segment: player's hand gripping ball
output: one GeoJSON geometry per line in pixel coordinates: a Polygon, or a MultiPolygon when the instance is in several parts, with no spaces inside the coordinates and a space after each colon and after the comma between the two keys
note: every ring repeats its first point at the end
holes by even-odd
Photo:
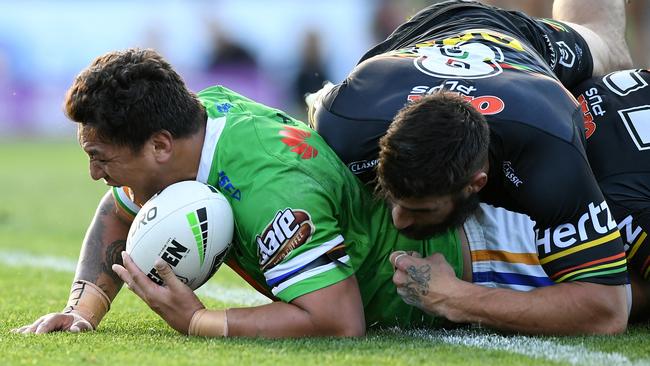
{"type": "Polygon", "coordinates": [[[232,242],[234,223],[231,207],[225,197],[213,187],[196,181],[183,181],[167,187],[147,201],[137,214],[129,230],[126,246],[126,251],[141,270],[152,280],[162,286],[163,282],[154,267],[154,262],[159,256],[169,264],[178,278],[194,290],[201,286],[214,274],[221,264],[232,242]]]}

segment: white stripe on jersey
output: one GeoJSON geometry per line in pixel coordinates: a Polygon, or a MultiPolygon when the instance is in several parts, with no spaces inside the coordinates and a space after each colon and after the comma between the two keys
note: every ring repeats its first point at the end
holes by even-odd
{"type": "Polygon", "coordinates": [[[338,235],[333,239],[328,241],[311,249],[301,253],[287,261],[279,264],[264,273],[267,282],[271,282],[272,280],[292,272],[307,265],[334,247],[343,242],[343,235],[338,235]]]}
{"type": "MultiPolygon", "coordinates": [[[[501,252],[500,259],[472,260],[472,270],[474,277],[483,273],[493,273],[503,275],[502,278],[510,274],[548,278],[547,274],[539,263],[525,263],[507,259],[523,255],[534,259],[538,255],[535,241],[534,230],[535,223],[526,215],[513,212],[482,203],[478,211],[467,219],[463,226],[469,243],[471,253],[476,256],[487,251],[494,253],[501,252]]],[[[487,287],[509,288],[514,290],[527,291],[536,288],[535,286],[511,282],[504,278],[503,282],[489,281],[477,281],[476,284],[487,287]]]]}
{"type": "Polygon", "coordinates": [[[209,118],[206,124],[206,129],[197,176],[196,180],[207,184],[207,183],[214,158],[214,153],[220,136],[225,126],[226,118],[225,116],[214,119],[209,118]]]}
{"type": "MultiPolygon", "coordinates": [[[[218,140],[225,126],[226,119],[224,116],[216,119],[208,119],[206,126],[206,130],[200,161],[199,167],[196,180],[207,184],[207,182],[213,162],[214,154],[218,140]]],[[[114,187],[113,192],[115,198],[125,205],[130,214],[136,215],[140,208],[137,204],[135,204],[122,187],[114,187]]]]}
{"type": "MultiPolygon", "coordinates": [[[[278,286],[272,289],[272,294],[276,295],[283,290],[294,284],[306,279],[327,271],[334,268],[340,264],[332,262],[325,265],[313,268],[289,279],[283,282],[278,286]]],[[[338,261],[344,263],[348,263],[350,259],[349,255],[346,255],[338,259],[338,261]]]]}

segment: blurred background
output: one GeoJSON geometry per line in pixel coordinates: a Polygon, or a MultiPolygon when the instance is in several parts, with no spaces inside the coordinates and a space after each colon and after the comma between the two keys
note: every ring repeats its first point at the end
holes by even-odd
{"type": "MultiPolygon", "coordinates": [[[[341,81],[367,49],[385,37],[399,24],[422,8],[436,1],[400,0],[338,0],[316,1],[292,0],[212,0],[57,0],[0,0],[0,140],[37,137],[74,139],[74,124],[67,122],[62,110],[62,100],[75,75],[96,57],[108,51],[132,47],[154,48],[166,57],[184,78],[190,89],[196,91],[215,84],[222,84],[251,98],[286,111],[300,118],[305,117],[302,95],[319,89],[324,80],[341,81]]],[[[650,0],[633,0],[628,6],[628,42],[637,67],[650,68],[650,0]]],[[[552,0],[485,0],[490,4],[510,9],[522,10],[533,16],[551,17],[552,0]]]]}

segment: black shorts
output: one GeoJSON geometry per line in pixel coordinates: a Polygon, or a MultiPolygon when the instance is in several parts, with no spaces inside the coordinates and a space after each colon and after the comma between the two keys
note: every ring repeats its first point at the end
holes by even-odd
{"type": "Polygon", "coordinates": [[[419,12],[407,22],[398,27],[389,37],[366,53],[359,62],[385,52],[404,48],[426,39],[430,39],[430,35],[438,34],[447,30],[461,31],[467,29],[486,28],[503,32],[528,43],[546,62],[558,78],[568,89],[592,76],[593,64],[590,51],[584,39],[573,29],[561,22],[550,19],[534,18],[517,11],[509,11],[467,0],[451,0],[430,6],[419,12]]]}

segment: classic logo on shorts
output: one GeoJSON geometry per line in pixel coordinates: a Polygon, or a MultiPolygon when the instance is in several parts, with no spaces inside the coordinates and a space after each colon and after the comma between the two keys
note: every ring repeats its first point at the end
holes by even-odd
{"type": "Polygon", "coordinates": [[[262,233],[256,236],[261,269],[265,271],[272,268],[280,262],[295,249],[306,243],[311,237],[315,231],[315,227],[308,212],[300,209],[296,209],[286,208],[286,209],[278,211],[273,219],[262,233]]]}
{"type": "Polygon", "coordinates": [[[427,43],[419,44],[412,50],[419,56],[414,61],[415,67],[420,71],[428,75],[443,78],[454,78],[475,79],[491,77],[500,74],[503,70],[499,63],[503,61],[503,53],[499,48],[481,43],[471,43],[461,42],[453,45],[427,43]]]}
{"type": "Polygon", "coordinates": [[[311,132],[302,130],[292,127],[288,126],[284,126],[283,130],[278,133],[282,136],[285,136],[281,141],[288,146],[292,147],[291,151],[296,153],[303,159],[310,159],[315,158],[318,154],[318,150],[307,143],[306,140],[311,136],[311,132]]]}
{"type": "Polygon", "coordinates": [[[641,77],[638,69],[633,71],[620,71],[611,73],[603,77],[603,81],[609,90],[620,96],[625,96],[631,93],[647,86],[647,82],[641,77]]]}
{"type": "Polygon", "coordinates": [[[505,176],[515,187],[519,187],[523,182],[516,174],[511,162],[512,161],[504,161],[502,164],[502,168],[505,176]]]}
{"type": "Polygon", "coordinates": [[[374,169],[377,165],[378,163],[378,159],[371,159],[369,160],[364,160],[356,161],[352,162],[347,165],[350,170],[355,174],[360,174],[367,171],[374,169]]]}

